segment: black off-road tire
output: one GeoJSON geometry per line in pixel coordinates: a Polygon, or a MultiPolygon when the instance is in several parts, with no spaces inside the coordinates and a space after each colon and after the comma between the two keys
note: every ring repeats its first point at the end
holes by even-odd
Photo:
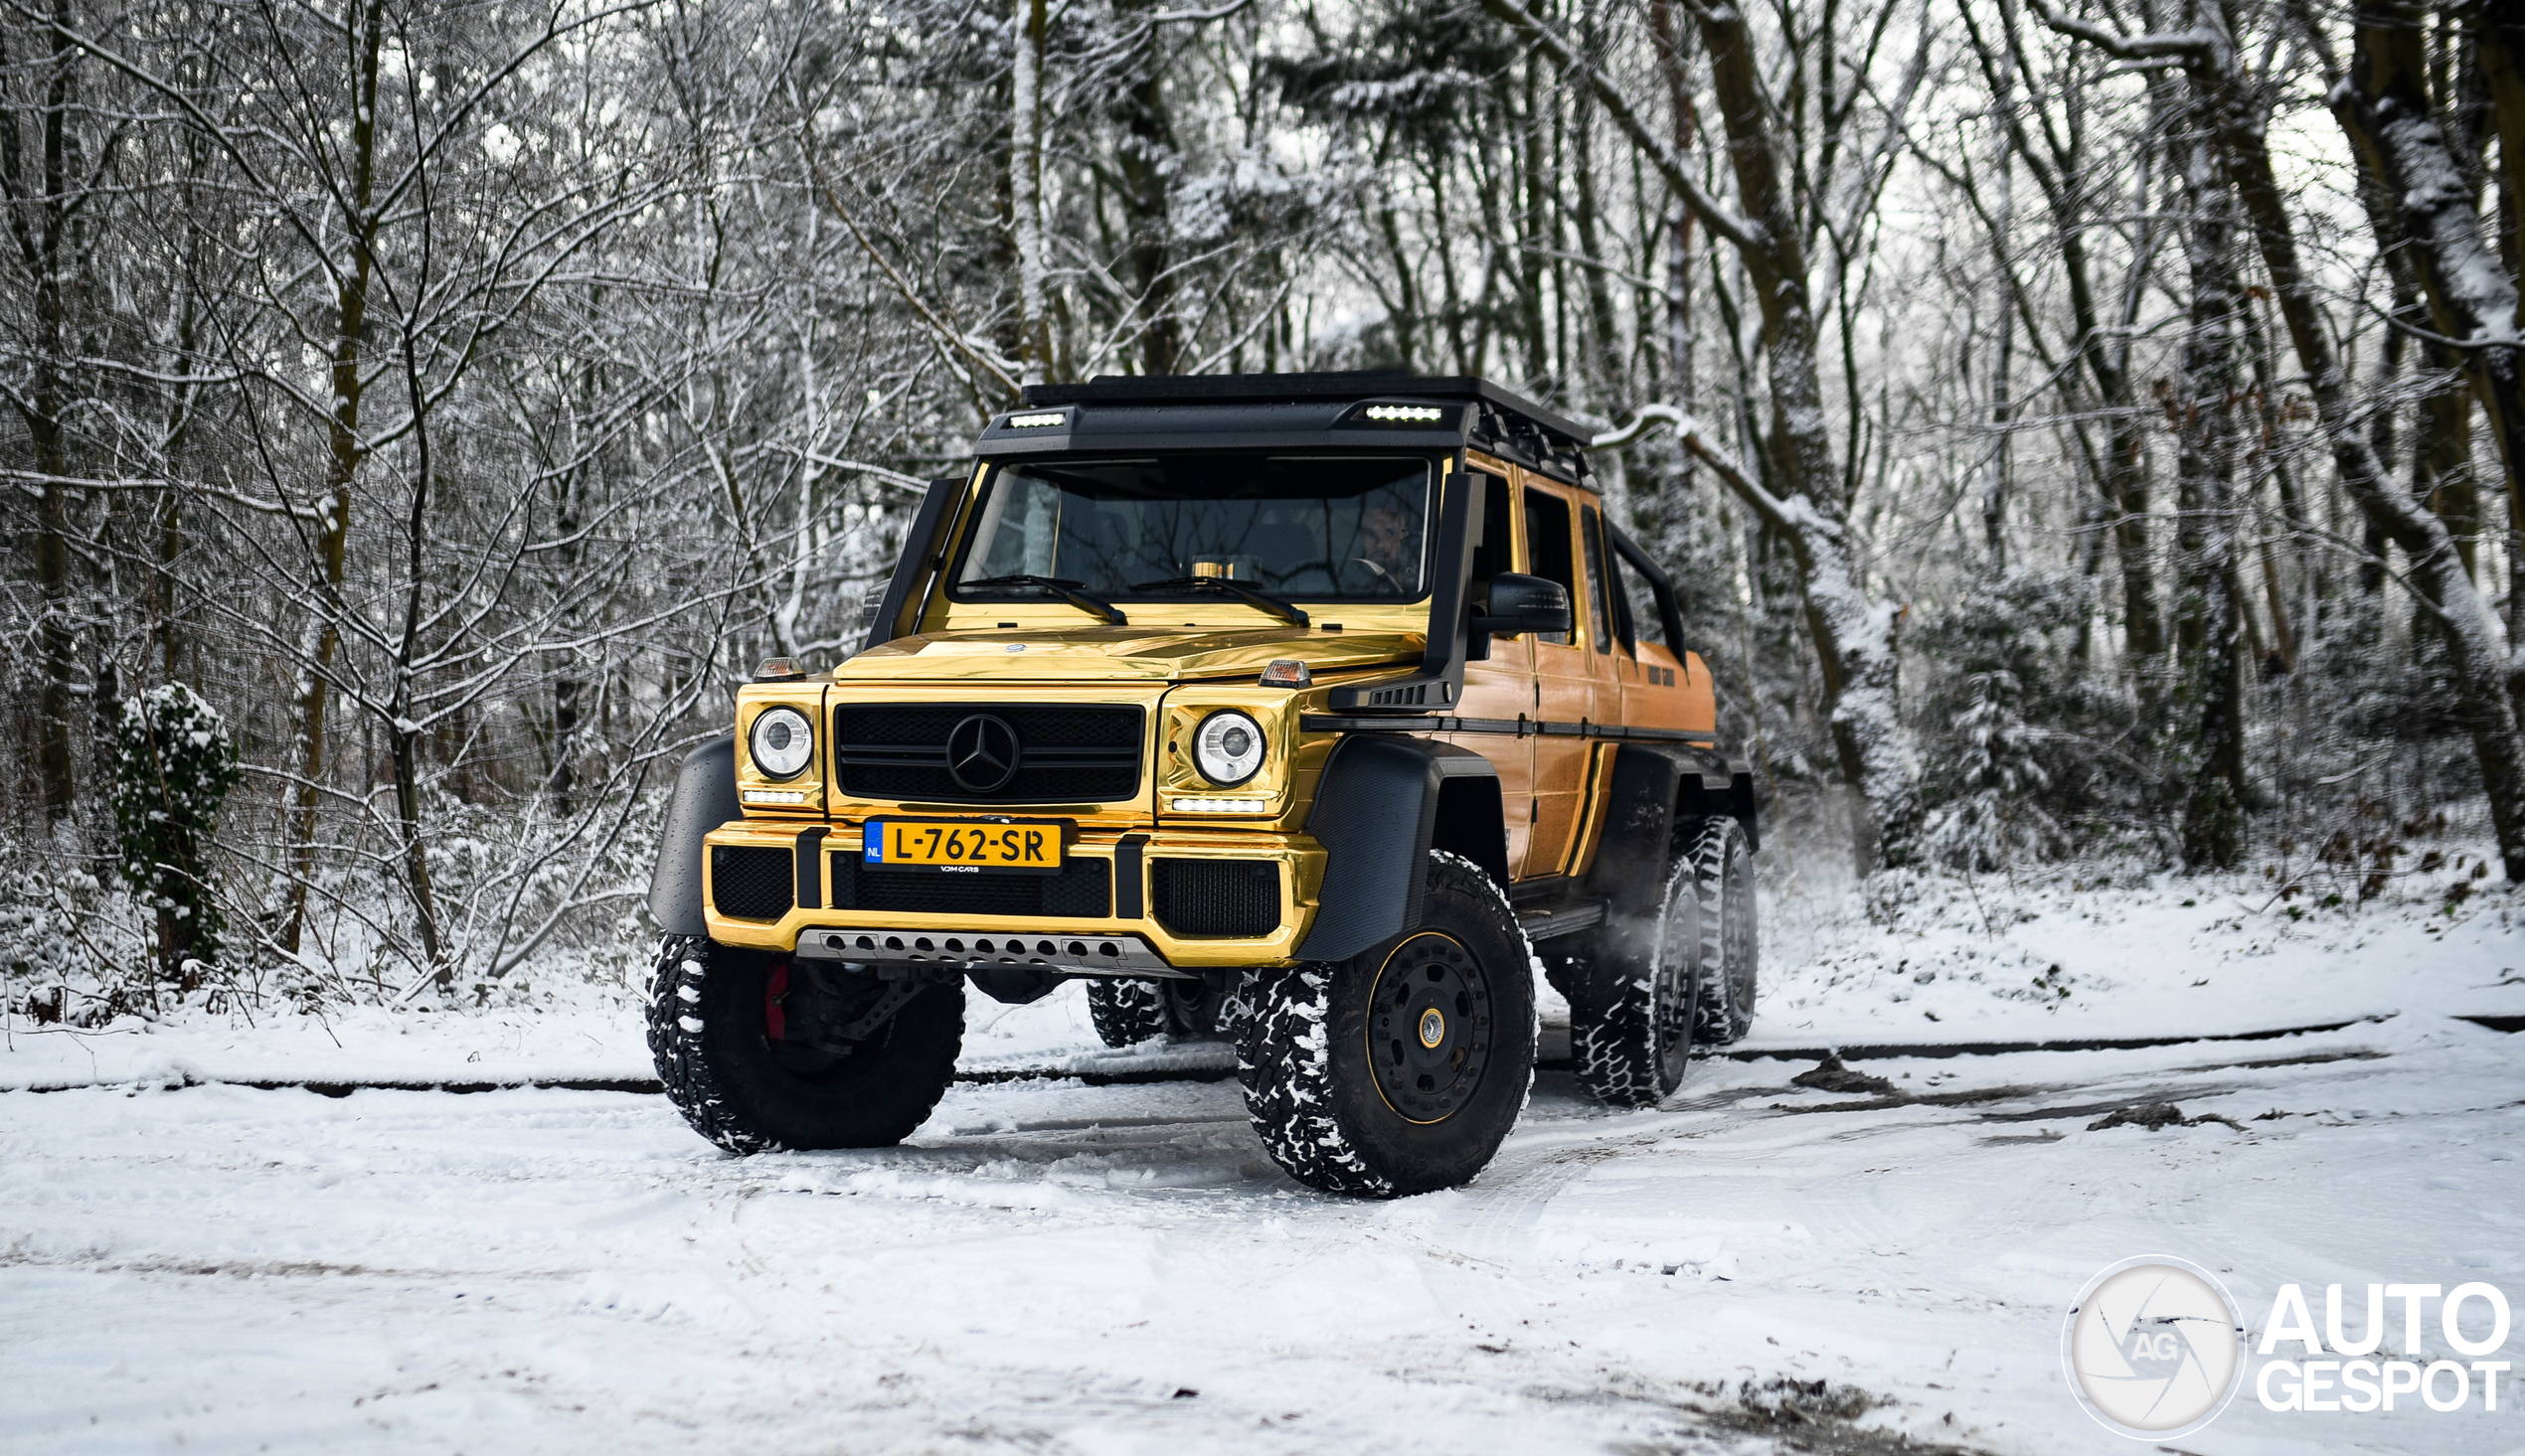
{"type": "Polygon", "coordinates": [[[1569,979],[1579,995],[1572,998],[1572,1049],[1576,1078],[1584,1094],[1610,1107],[1653,1107],[1680,1088],[1688,1071],[1700,965],[1702,916],[1696,875],[1685,851],[1671,853],[1656,900],[1626,922],[1590,935],[1586,955],[1569,979]]]}
{"type": "Polygon", "coordinates": [[[961,985],[934,985],[912,998],[849,1055],[839,1057],[769,1036],[767,1009],[772,977],[788,973],[787,957],[721,945],[700,937],[670,936],[663,941],[651,978],[646,1038],[660,1078],[673,1104],[702,1136],[731,1153],[892,1146],[925,1122],[953,1077],[964,1023],[961,985]]]}
{"type": "Polygon", "coordinates": [[[1459,857],[1436,851],[1429,866],[1423,924],[1349,960],[1255,977],[1248,988],[1255,1019],[1240,1043],[1240,1069],[1249,1113],[1271,1158],[1297,1181],[1328,1193],[1381,1199],[1462,1185],[1486,1166],[1522,1111],[1532,1085],[1536,1022],[1532,952],[1501,890],[1478,867],[1459,857]]]}
{"type": "Polygon", "coordinates": [[[1703,915],[1701,978],[1694,1040],[1701,1045],[1724,1046],[1741,1041],[1750,1031],[1758,993],[1759,943],[1755,872],[1751,846],[1740,823],[1734,818],[1703,819],[1692,835],[1688,854],[1699,889],[1703,915]]]}
{"type": "Polygon", "coordinates": [[[1174,1028],[1164,987],[1153,980],[1095,979],[1089,982],[1087,992],[1092,1021],[1098,1036],[1107,1048],[1124,1049],[1169,1033],[1174,1028]]]}

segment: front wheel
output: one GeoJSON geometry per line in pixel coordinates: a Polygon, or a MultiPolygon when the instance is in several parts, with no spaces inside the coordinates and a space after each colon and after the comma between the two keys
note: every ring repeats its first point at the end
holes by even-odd
{"type": "Polygon", "coordinates": [[[1357,956],[1256,978],[1250,992],[1255,1021],[1239,1052],[1249,1115],[1274,1161],[1299,1182],[1326,1192],[1372,1198],[1408,1195],[1462,1184],[1485,1167],[1521,1112],[1532,1082],[1536,1020],[1530,949],[1501,892],[1481,870],[1456,855],[1431,853],[1422,925],[1357,956]]]}
{"type": "Polygon", "coordinates": [[[961,984],[908,985],[837,967],[722,945],[701,937],[668,936],[653,969],[646,1038],[659,1075],[674,1105],[701,1135],[732,1153],[888,1146],[899,1143],[926,1119],[953,1076],[962,1032],[963,1006],[961,984]]]}

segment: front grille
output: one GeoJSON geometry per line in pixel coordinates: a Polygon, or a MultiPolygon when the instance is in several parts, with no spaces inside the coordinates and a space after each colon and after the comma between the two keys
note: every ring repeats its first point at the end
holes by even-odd
{"type": "Polygon", "coordinates": [[[1110,864],[1100,859],[1072,859],[1058,875],[969,875],[921,871],[867,870],[854,854],[832,856],[833,907],[900,913],[1026,916],[1060,918],[1104,918],[1111,913],[1110,864]]]}
{"type": "Polygon", "coordinates": [[[1151,889],[1157,919],[1177,935],[1256,938],[1271,934],[1281,923],[1280,887],[1276,862],[1257,860],[1197,860],[1157,858],[1150,863],[1151,889]]]}
{"type": "Polygon", "coordinates": [[[794,890],[792,851],[782,848],[716,846],[712,848],[711,873],[713,903],[722,915],[754,919],[778,919],[792,907],[794,890]]]}
{"type": "Polygon", "coordinates": [[[834,710],[835,765],[841,792],[854,798],[901,801],[990,803],[1102,803],[1128,799],[1138,791],[1143,744],[1141,709],[1125,706],[922,704],[914,705],[847,705],[834,710]],[[1014,729],[1019,753],[1015,774],[1003,786],[978,792],[959,783],[949,771],[947,741],[955,727],[976,714],[988,714],[1014,729]]]}

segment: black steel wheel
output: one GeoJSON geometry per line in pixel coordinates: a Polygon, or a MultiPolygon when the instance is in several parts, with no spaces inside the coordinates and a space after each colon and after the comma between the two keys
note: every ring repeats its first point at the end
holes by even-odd
{"type": "Polygon", "coordinates": [[[1702,904],[1701,980],[1694,1041],[1704,1045],[1729,1045],[1741,1040],[1750,1032],[1758,991],[1759,938],[1753,852],[1741,824],[1731,817],[1702,820],[1693,835],[1688,853],[1702,904]]]}
{"type": "Polygon", "coordinates": [[[1679,1089],[1687,1073],[1695,1024],[1704,916],[1697,882],[1688,859],[1679,853],[1672,857],[1653,912],[1594,935],[1585,974],[1574,978],[1583,991],[1573,1002],[1573,1053],[1578,1083],[1589,1096],[1612,1106],[1651,1107],[1679,1089]]]}
{"type": "Polygon", "coordinates": [[[1489,967],[1451,932],[1431,929],[1408,937],[1387,956],[1373,985],[1367,1035],[1369,1062],[1386,1105],[1411,1122],[1425,1124],[1445,1120],[1478,1089],[1496,1038],[1489,967]]]}
{"type": "Polygon", "coordinates": [[[1430,859],[1423,924],[1349,960],[1252,976],[1241,996],[1252,1006],[1252,1027],[1240,1041],[1240,1067],[1249,1113],[1272,1159],[1298,1181],[1325,1192],[1368,1197],[1401,1196],[1463,1184],[1485,1168],[1521,1112],[1531,1086],[1536,1028],[1531,950],[1499,887],[1471,862],[1439,851],[1430,859]]]}

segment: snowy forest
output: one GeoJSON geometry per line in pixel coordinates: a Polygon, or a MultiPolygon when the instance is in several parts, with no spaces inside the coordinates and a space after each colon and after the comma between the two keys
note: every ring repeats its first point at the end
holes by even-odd
{"type": "Polygon", "coordinates": [[[772,654],[823,666],[853,651],[925,481],[962,469],[970,437],[1028,384],[1126,374],[1378,370],[1488,377],[1586,423],[1610,509],[1668,565],[1718,688],[1724,745],[1752,765],[1771,825],[1767,881],[1928,867],[1980,876],[2067,858],[2250,871],[2352,898],[2468,845],[2493,848],[2448,893],[2525,877],[2525,597],[2515,590],[2525,447],[2525,6],[2290,0],[678,0],[7,1],[0,9],[0,522],[8,762],[0,804],[0,968],[17,1015],[75,1021],[196,992],[251,1007],[489,996],[531,958],[636,939],[657,820],[679,755],[725,728],[733,687],[772,654]]]}

